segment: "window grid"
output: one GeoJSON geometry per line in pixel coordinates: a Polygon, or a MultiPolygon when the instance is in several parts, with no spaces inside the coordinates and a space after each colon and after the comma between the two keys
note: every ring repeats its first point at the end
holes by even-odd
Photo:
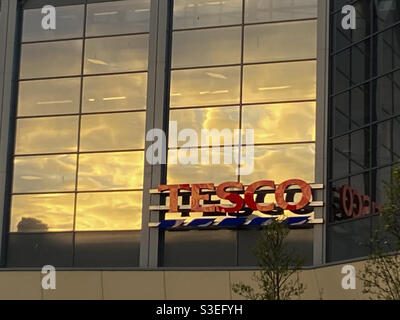
{"type": "MultiPolygon", "coordinates": [[[[287,63],[306,62],[316,62],[316,57],[297,59],[282,59],[275,61],[264,60],[259,62],[245,62],[245,43],[245,28],[249,26],[264,26],[287,23],[298,22],[317,21],[317,18],[306,18],[287,20],[268,21],[258,22],[245,22],[246,12],[246,0],[242,0],[241,24],[218,25],[184,28],[173,28],[173,34],[188,31],[192,31],[216,29],[224,29],[234,27],[241,27],[241,33],[240,62],[231,64],[220,64],[214,65],[210,64],[198,66],[196,65],[181,67],[171,67],[171,72],[175,71],[190,70],[197,70],[209,68],[215,68],[215,69],[227,67],[240,67],[239,100],[237,103],[223,104],[217,103],[193,106],[187,106],[183,105],[178,107],[174,106],[170,106],[170,111],[187,110],[191,109],[195,110],[207,108],[219,109],[218,108],[230,106],[239,108],[239,120],[237,129],[243,129],[243,108],[252,106],[263,105],[267,106],[272,105],[297,103],[302,102],[309,102],[316,103],[316,99],[307,99],[297,100],[299,99],[276,101],[270,101],[244,102],[243,95],[244,79],[244,69],[246,66],[259,65],[267,65],[287,63]]],[[[272,143],[254,143],[255,148],[256,147],[281,146],[315,145],[315,140],[309,141],[284,142],[272,143]]],[[[169,146],[167,150],[190,149],[194,149],[199,150],[204,148],[223,147],[227,148],[237,146],[234,144],[214,145],[208,146],[193,146],[185,148],[169,146]]],[[[242,135],[239,139],[239,152],[243,152],[243,148],[247,144],[242,142],[242,135]]],[[[236,176],[239,183],[242,179],[239,170],[239,175],[236,176]]],[[[171,45],[174,46],[174,40],[171,45]]]]}
{"type": "MultiPolygon", "coordinates": [[[[350,31],[347,37],[349,44],[338,49],[331,49],[330,55],[331,59],[331,80],[329,96],[330,112],[329,137],[328,141],[331,156],[329,160],[329,171],[328,180],[331,189],[335,183],[346,181],[350,185],[350,179],[359,176],[367,176],[367,180],[364,179],[364,190],[358,190],[362,193],[365,193],[371,197],[371,202],[377,201],[377,193],[383,189],[383,185],[378,185],[378,171],[391,168],[399,163],[400,159],[394,149],[390,150],[391,161],[383,164],[378,164],[378,128],[380,124],[390,123],[391,131],[391,146],[395,149],[394,127],[397,123],[398,128],[400,119],[398,111],[392,110],[392,113],[379,118],[375,113],[379,111],[380,103],[377,99],[378,82],[390,76],[391,88],[391,105],[395,107],[394,91],[400,89],[398,81],[394,77],[399,75],[400,68],[395,66],[395,56],[399,59],[399,53],[384,39],[380,40],[387,43],[391,57],[392,69],[384,72],[378,72],[378,49],[384,49],[378,43],[378,37],[386,35],[390,32],[392,44],[395,44],[394,38],[395,28],[400,25],[400,21],[395,21],[380,29],[378,25],[378,18],[375,14],[374,2],[370,2],[368,7],[370,18],[366,19],[366,24],[370,24],[368,31],[361,39],[353,40],[355,31],[350,31]],[[347,88],[339,90],[333,87],[335,73],[342,71],[334,68],[334,59],[346,51],[351,52],[363,43],[367,44],[365,58],[368,63],[368,74],[363,81],[354,82],[352,77],[354,57],[350,56],[349,61],[349,74],[341,73],[348,81],[347,88]],[[369,149],[364,151],[368,157],[367,168],[355,170],[350,165],[356,160],[352,158],[352,134],[364,131],[368,133],[365,139],[369,149]],[[334,141],[348,137],[349,153],[346,157],[348,166],[347,173],[337,174],[333,165],[334,141]],[[352,111],[355,106],[352,102],[352,91],[359,88],[368,99],[364,102],[368,109],[366,124],[357,125],[352,118],[352,111]],[[332,99],[347,95],[348,115],[336,109],[332,99]],[[342,130],[338,133],[333,131],[335,119],[335,113],[340,113],[347,121],[346,130],[342,130]],[[366,94],[363,89],[367,90],[366,94]]],[[[342,224],[348,220],[335,220],[333,205],[333,189],[330,193],[327,203],[329,217],[328,221],[329,225],[342,224]]],[[[331,7],[331,22],[332,38],[331,42],[335,41],[336,34],[344,34],[339,25],[335,30],[334,25],[335,17],[341,14],[341,8],[334,11],[331,7]]],[[[369,219],[372,232],[372,219],[379,214],[372,214],[355,219],[369,219]]],[[[348,3],[356,6],[363,3],[358,1],[348,1],[348,3]]]]}
{"type": "MultiPolygon", "coordinates": [[[[114,110],[91,112],[85,112],[82,110],[83,102],[84,79],[95,77],[121,75],[142,74],[147,74],[147,70],[137,70],[114,72],[102,73],[98,72],[89,74],[84,72],[86,43],[86,39],[98,39],[115,38],[119,36],[125,36],[148,35],[149,31],[143,32],[89,36],[86,36],[87,18],[87,11],[88,5],[85,0],[84,8],[82,37],[74,37],[48,40],[28,41],[21,41],[21,47],[26,44],[49,43],[54,43],[75,40],[82,40],[80,74],[64,76],[36,77],[19,79],[19,82],[39,81],[43,80],[80,78],[79,99],[79,107],[78,112],[61,114],[50,114],[15,116],[16,121],[23,119],[33,119],[56,118],[74,116],[78,117],[78,127],[76,151],[72,152],[48,152],[17,154],[13,153],[13,159],[20,159],[38,156],[76,155],[75,176],[74,190],[50,191],[44,191],[14,192],[14,180],[13,178],[10,197],[28,195],[60,195],[75,194],[74,199],[72,229],[68,229],[60,231],[45,231],[50,233],[73,232],[73,242],[75,242],[75,233],[85,231],[129,231],[136,230],[136,228],[100,229],[87,230],[77,229],[76,221],[78,208],[78,195],[83,194],[96,194],[101,193],[106,194],[135,192],[136,193],[142,192],[143,188],[114,188],[107,190],[96,190],[92,188],[88,190],[79,188],[80,156],[86,154],[90,155],[105,154],[136,153],[144,153],[144,140],[143,143],[143,148],[126,148],[121,150],[115,147],[109,150],[81,151],[81,139],[82,117],[88,115],[92,116],[97,115],[129,114],[142,113],[146,112],[145,108],[138,109],[114,110]]],[[[24,234],[35,233],[40,233],[43,231],[23,231],[24,234]]],[[[11,231],[10,229],[9,233],[21,233],[21,231],[11,231]]],[[[141,209],[138,216],[141,218],[141,209]]]]}

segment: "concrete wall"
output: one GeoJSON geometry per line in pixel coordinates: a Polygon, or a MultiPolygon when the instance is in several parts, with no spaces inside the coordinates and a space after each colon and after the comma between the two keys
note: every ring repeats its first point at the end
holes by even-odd
{"type": "MultiPolygon", "coordinates": [[[[209,271],[117,271],[102,270],[96,271],[56,271],[56,290],[43,290],[41,286],[42,273],[38,271],[0,271],[0,299],[32,299],[36,300],[63,299],[125,299],[196,300],[208,300],[219,299],[223,300],[240,299],[241,297],[234,294],[231,289],[233,283],[241,281],[251,284],[253,271],[233,270],[209,271]]],[[[302,295],[301,300],[362,299],[368,299],[368,297],[362,294],[362,283],[357,279],[355,290],[344,290],[341,286],[341,282],[344,275],[340,273],[343,265],[337,265],[301,271],[300,279],[306,286],[306,292],[302,295]]],[[[363,262],[348,263],[353,265],[358,272],[363,262]]]]}

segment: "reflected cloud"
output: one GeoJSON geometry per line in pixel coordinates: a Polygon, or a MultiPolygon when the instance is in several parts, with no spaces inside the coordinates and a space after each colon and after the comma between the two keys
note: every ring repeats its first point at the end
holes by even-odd
{"type": "MultiPolygon", "coordinates": [[[[206,129],[211,130],[216,129],[220,131],[224,129],[228,129],[232,132],[231,139],[233,143],[235,137],[233,136],[234,130],[239,128],[239,106],[236,107],[228,107],[208,108],[173,110],[170,111],[170,121],[176,121],[178,125],[178,134],[180,130],[189,128],[195,130],[199,138],[198,143],[192,144],[188,142],[178,142],[178,146],[185,144],[185,146],[193,146],[208,145],[207,143],[203,144],[201,142],[201,130],[206,129]]],[[[169,147],[177,147],[174,140],[170,136],[169,143],[169,147]]],[[[224,144],[224,140],[219,138],[218,146],[224,144]]],[[[218,138],[214,132],[211,136],[217,140],[218,138]]],[[[211,140],[209,145],[215,145],[211,140]]]]}
{"type": "Polygon", "coordinates": [[[242,19],[242,0],[228,0],[220,1],[198,0],[195,1],[191,0],[174,0],[174,17],[173,21],[174,25],[174,29],[183,28],[191,28],[209,26],[240,24],[242,19]]]}
{"type": "MultiPolygon", "coordinates": [[[[276,184],[289,179],[300,179],[310,183],[314,183],[315,167],[315,144],[303,144],[301,145],[288,145],[266,146],[256,146],[254,150],[255,157],[254,162],[254,172],[246,176],[241,176],[241,182],[244,184],[249,184],[255,181],[262,180],[274,180],[276,184]]],[[[243,152],[246,152],[246,147],[243,147],[243,152]]]]}
{"type": "Polygon", "coordinates": [[[87,6],[87,19],[86,32],[87,36],[93,36],[117,34],[147,32],[149,29],[149,18],[150,0],[137,0],[133,1],[124,1],[97,3],[89,3],[87,6]]]}
{"type": "Polygon", "coordinates": [[[243,103],[272,102],[299,100],[310,100],[316,98],[316,61],[279,63],[260,65],[252,65],[244,66],[243,97],[243,103]],[[288,89],[276,90],[259,90],[259,88],[275,88],[278,87],[285,87],[288,89]]]}
{"type": "Polygon", "coordinates": [[[106,193],[102,193],[88,193],[78,194],[76,224],[76,231],[105,230],[141,230],[142,200],[142,192],[110,192],[106,193]]]}
{"type": "Polygon", "coordinates": [[[78,130],[78,116],[69,117],[48,117],[44,118],[22,119],[17,120],[16,141],[15,154],[22,154],[68,152],[77,152],[78,130]]]}
{"type": "Polygon", "coordinates": [[[76,163],[77,155],[51,155],[47,156],[34,156],[14,157],[14,176],[13,193],[36,192],[74,191],[75,187],[76,163]]]}
{"type": "Polygon", "coordinates": [[[145,112],[135,112],[133,113],[121,113],[113,114],[91,115],[86,115],[82,116],[81,131],[81,138],[80,151],[94,151],[113,150],[136,149],[143,149],[145,140],[144,136],[145,132],[145,112]]]}
{"type": "Polygon", "coordinates": [[[144,152],[122,152],[119,153],[81,154],[79,157],[78,190],[104,190],[127,189],[141,189],[143,184],[144,152]]]}
{"type": "Polygon", "coordinates": [[[101,76],[84,78],[83,89],[83,95],[82,108],[83,112],[93,112],[114,111],[125,110],[146,109],[147,90],[147,73],[140,73],[136,74],[101,76]],[[112,97],[123,97],[126,99],[111,100],[112,97]]]}
{"type": "Polygon", "coordinates": [[[311,141],[315,140],[315,103],[311,102],[301,103],[278,104],[243,106],[243,116],[242,125],[243,129],[255,129],[255,143],[275,143],[292,142],[311,141]]]}
{"type": "Polygon", "coordinates": [[[148,49],[148,35],[136,35],[132,36],[123,36],[104,38],[87,39],[85,42],[85,62],[84,73],[87,74],[106,73],[121,72],[145,70],[147,69],[148,49]]]}
{"type": "Polygon", "coordinates": [[[197,159],[197,164],[189,164],[183,165],[178,162],[176,164],[170,163],[177,158],[177,150],[169,150],[168,157],[167,184],[199,183],[212,182],[216,184],[227,181],[235,181],[237,180],[235,159],[233,153],[236,148],[237,152],[239,148],[222,147],[218,152],[218,148],[214,148],[192,149],[192,153],[188,150],[180,150],[179,152],[185,153],[187,158],[192,160],[194,163],[197,159]],[[208,159],[210,164],[202,163],[201,158],[201,150],[205,149],[209,150],[209,155],[208,159]],[[226,164],[224,160],[225,156],[232,156],[232,164],[226,164]],[[212,164],[212,157],[218,158],[221,164],[212,164]]]}
{"type": "Polygon", "coordinates": [[[241,57],[241,27],[233,27],[229,28],[222,28],[173,32],[173,39],[172,62],[172,68],[184,67],[203,66],[231,64],[240,63],[241,57]]]}
{"type": "Polygon", "coordinates": [[[312,18],[317,18],[317,12],[318,0],[299,0],[293,1],[271,0],[246,0],[245,5],[246,10],[245,13],[245,23],[258,22],[264,22],[284,20],[288,20],[312,18]]]}
{"type": "Polygon", "coordinates": [[[43,43],[23,44],[21,50],[20,79],[32,78],[36,78],[58,76],[64,76],[79,75],[81,72],[82,48],[82,40],[71,40],[69,41],[62,41],[43,43]]]}
{"type": "Polygon", "coordinates": [[[226,67],[222,68],[211,68],[171,71],[171,94],[170,103],[171,107],[196,106],[209,106],[221,104],[232,104],[239,103],[240,67],[226,67]],[[219,90],[222,94],[211,94],[219,90]]]}
{"type": "Polygon", "coordinates": [[[244,62],[258,62],[281,61],[299,59],[303,59],[316,58],[316,21],[303,21],[301,22],[290,22],[261,25],[246,26],[244,37],[245,41],[244,46],[244,62]]]}
{"type": "Polygon", "coordinates": [[[54,79],[50,80],[28,81],[19,82],[18,95],[18,116],[28,116],[77,113],[79,112],[80,86],[80,78],[72,78],[68,79],[54,79]]]}
{"type": "Polygon", "coordinates": [[[44,195],[17,195],[12,197],[10,232],[28,232],[51,231],[71,231],[73,227],[74,202],[75,196],[74,194],[46,194],[44,195]]]}

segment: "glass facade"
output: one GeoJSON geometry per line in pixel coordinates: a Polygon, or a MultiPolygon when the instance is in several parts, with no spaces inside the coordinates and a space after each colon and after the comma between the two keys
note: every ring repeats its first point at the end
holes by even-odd
{"type": "MultiPolygon", "coordinates": [[[[282,182],[289,176],[314,182],[314,167],[315,149],[316,49],[316,1],[296,1],[284,4],[278,1],[250,1],[232,0],[219,2],[175,0],[174,5],[170,107],[170,120],[177,122],[178,129],[195,128],[196,132],[205,129],[254,129],[255,143],[255,171],[251,174],[236,177],[234,173],[238,168],[233,165],[219,165],[214,171],[211,165],[206,172],[201,165],[183,166],[172,164],[168,166],[168,183],[178,183],[211,181],[215,182],[236,180],[248,184],[262,177],[282,182]],[[283,175],[281,167],[285,167],[290,170],[283,175]]],[[[246,145],[244,139],[237,145],[217,141],[210,144],[214,153],[218,147],[230,148],[227,152],[246,152],[246,145]]],[[[183,146],[195,149],[196,154],[204,145],[194,145],[189,142],[183,146]]],[[[169,155],[173,156],[178,146],[170,144],[169,155]]]]}
{"type": "MultiPolygon", "coordinates": [[[[315,172],[316,53],[317,0],[297,1],[233,0],[212,2],[204,0],[193,1],[185,0],[174,0],[172,46],[170,105],[169,122],[176,122],[178,132],[187,128],[194,129],[200,138],[202,129],[228,130],[232,135],[235,129],[253,129],[255,141],[254,156],[254,170],[249,174],[242,174],[246,168],[243,163],[224,163],[224,156],[233,154],[246,155],[248,147],[244,136],[236,144],[233,136],[224,139],[216,137],[210,141],[169,141],[169,160],[186,151],[189,158],[200,159],[205,149],[209,154],[209,163],[214,157],[220,159],[219,164],[190,163],[185,165],[169,161],[167,175],[167,184],[237,181],[246,185],[258,180],[271,179],[278,183],[293,178],[303,179],[311,184],[315,181],[315,172]]],[[[164,266],[182,266],[255,265],[256,261],[248,250],[256,241],[258,231],[227,231],[217,233],[192,231],[179,235],[173,232],[165,232],[164,266]],[[205,253],[202,247],[213,248],[205,253]],[[179,255],[186,256],[182,260],[179,255]]],[[[292,243],[303,242],[299,249],[307,258],[307,263],[312,263],[312,230],[296,230],[292,243]]],[[[166,218],[181,217],[181,215],[166,213],[166,218]]],[[[190,217],[198,217],[200,213],[191,213],[190,217]]]]}
{"type": "MultiPolygon", "coordinates": [[[[55,265],[87,265],[78,257],[80,251],[87,245],[83,231],[96,231],[98,246],[108,238],[110,250],[125,248],[123,254],[131,255],[127,262],[120,259],[93,263],[132,265],[138,260],[138,252],[135,248],[139,236],[132,231],[141,229],[147,79],[150,0],[133,1],[129,0],[85,4],[56,6],[57,26],[55,30],[44,30],[40,23],[43,17],[41,7],[23,9],[18,102],[17,107],[10,221],[9,265],[21,263],[19,257],[13,257],[14,251],[24,246],[29,235],[34,238],[47,237],[44,246],[52,242],[59,243],[56,237],[64,237],[62,246],[73,256],[67,261],[55,260],[55,265]],[[59,235],[50,235],[56,232],[64,232],[59,235]],[[131,248],[123,245],[130,242],[131,248]]],[[[92,235],[91,245],[97,242],[92,235]]]]}
{"type": "MultiPolygon", "coordinates": [[[[149,111],[148,97],[167,96],[166,119],[177,124],[177,130],[192,129],[201,137],[201,129],[217,130],[254,129],[254,170],[248,175],[243,163],[224,164],[223,158],[227,153],[238,157],[248,154],[249,146],[243,134],[237,142],[233,136],[209,141],[169,140],[166,179],[166,184],[237,181],[245,185],[258,180],[270,179],[278,184],[288,179],[301,179],[310,183],[322,183],[315,178],[317,86],[317,0],[230,0],[220,1],[198,0],[175,0],[171,17],[171,42],[161,49],[154,38],[161,35],[154,31],[150,13],[161,9],[150,0],[78,0],[44,1],[28,0],[21,7],[21,27],[17,46],[18,58],[17,92],[12,112],[12,132],[13,148],[10,157],[10,177],[6,266],[11,267],[35,267],[47,264],[66,267],[138,267],[140,246],[143,242],[142,217],[149,214],[149,208],[142,208],[142,202],[150,191],[143,187],[149,176],[145,170],[145,135],[151,119],[158,116],[149,111]],[[220,164],[176,164],[172,161],[181,151],[199,159],[203,150],[209,150],[209,159],[220,158],[220,164]],[[40,22],[43,17],[41,9],[44,4],[56,5],[57,25],[56,30],[44,30],[40,22]],[[153,86],[152,62],[166,67],[167,86],[162,87],[153,86]],[[155,61],[154,57],[161,50],[168,51],[168,61],[155,61]]],[[[180,232],[160,231],[160,267],[183,267],[255,266],[256,262],[251,250],[258,236],[258,230],[235,230],[226,229],[180,232]]],[[[313,263],[313,231],[312,227],[291,231],[288,242],[305,256],[307,266],[313,263]]],[[[356,116],[361,134],[355,130],[341,131],[344,143],[370,138],[376,125],[359,112],[356,116]]],[[[361,148],[362,144],[353,142],[359,149],[357,161],[349,163],[349,169],[364,163],[369,151],[361,148]]],[[[379,129],[383,139],[394,123],[394,117],[385,117],[379,129]]],[[[391,164],[388,153],[379,160],[384,168],[391,164]]],[[[329,182],[343,179],[339,172],[329,182]]],[[[363,176],[359,175],[353,180],[361,183],[363,176]]],[[[344,92],[332,93],[332,100],[344,92]]],[[[387,94],[374,98],[388,99],[387,94]]],[[[379,171],[380,177],[384,180],[384,171],[379,171]]],[[[158,16],[155,24],[163,23],[158,16]]],[[[166,213],[166,218],[177,217],[166,213]]],[[[336,126],[345,126],[340,120],[336,126]]]]}
{"type": "Polygon", "coordinates": [[[376,1],[360,0],[358,1],[331,1],[330,97],[329,110],[330,119],[329,138],[329,147],[330,163],[329,168],[328,239],[328,248],[327,255],[328,261],[342,260],[366,255],[370,251],[366,246],[367,240],[374,228],[379,209],[385,202],[385,183],[391,182],[391,168],[400,160],[400,111],[399,106],[400,82],[400,38],[399,34],[400,8],[398,1],[376,1]],[[350,2],[355,6],[357,15],[357,28],[353,30],[344,30],[341,26],[341,6],[350,2]]]}

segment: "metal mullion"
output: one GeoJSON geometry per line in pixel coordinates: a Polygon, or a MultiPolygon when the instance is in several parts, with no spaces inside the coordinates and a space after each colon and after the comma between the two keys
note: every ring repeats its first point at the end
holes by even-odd
{"type": "MultiPolygon", "coordinates": [[[[242,103],[243,106],[251,106],[264,105],[285,104],[289,104],[313,102],[314,104],[316,101],[316,99],[307,99],[305,100],[299,100],[277,101],[262,101],[258,102],[242,103]]],[[[238,103],[231,104],[211,105],[198,106],[176,107],[171,107],[170,110],[179,110],[196,109],[215,108],[232,107],[236,107],[240,105],[239,101],[238,103]]]]}
{"type": "MultiPolygon", "coordinates": [[[[217,145],[207,145],[185,146],[169,147],[168,150],[184,150],[199,149],[203,149],[210,148],[208,149],[217,148],[230,148],[243,146],[247,147],[247,144],[231,144],[227,145],[219,144],[217,145]]],[[[300,141],[286,142],[264,143],[255,143],[249,146],[259,147],[268,146],[275,146],[296,145],[311,144],[315,144],[315,140],[311,140],[309,141],[300,141]]]]}
{"type": "Polygon", "coordinates": [[[28,192],[17,192],[10,194],[13,196],[33,195],[37,195],[58,194],[73,194],[102,193],[109,193],[130,192],[141,192],[144,190],[141,188],[132,188],[128,189],[117,189],[91,190],[90,189],[86,190],[82,190],[74,191],[76,190],[67,191],[69,190],[55,191],[48,191],[28,192]]]}
{"type": "MultiPolygon", "coordinates": [[[[316,17],[308,18],[293,19],[283,20],[269,21],[255,22],[251,22],[245,23],[244,19],[243,18],[243,11],[242,14],[242,23],[236,24],[207,26],[199,27],[183,28],[173,29],[173,32],[177,32],[192,31],[201,30],[214,29],[229,28],[247,26],[259,25],[276,24],[280,23],[301,22],[312,21],[316,21],[317,19],[316,17]]],[[[244,7],[242,4],[242,11],[244,7]]]]}
{"type": "MultiPolygon", "coordinates": [[[[245,34],[244,30],[245,16],[245,0],[242,0],[242,13],[241,36],[241,46],[240,69],[240,81],[239,86],[240,84],[239,93],[239,128],[240,132],[239,136],[238,157],[237,169],[238,171],[237,181],[240,182],[241,176],[241,168],[242,144],[242,126],[243,104],[243,91],[244,59],[244,44],[245,40],[244,38],[245,34]]],[[[237,265],[238,263],[238,254],[237,256],[237,265]]]]}
{"type": "Polygon", "coordinates": [[[331,95],[330,94],[330,98],[333,98],[339,95],[347,92],[374,81],[379,80],[382,78],[398,71],[400,71],[400,67],[398,67],[390,71],[384,73],[378,76],[374,76],[369,79],[363,81],[355,85],[351,86],[350,87],[339,91],[331,95]]]}
{"type": "Polygon", "coordinates": [[[2,51],[4,60],[1,67],[0,94],[0,111],[1,116],[0,133],[1,166],[0,171],[4,173],[0,178],[1,181],[0,186],[0,203],[2,203],[2,209],[0,212],[0,265],[5,267],[7,254],[9,228],[11,213],[11,198],[10,194],[13,187],[13,159],[12,155],[15,145],[15,130],[16,124],[13,120],[15,111],[16,101],[15,97],[18,91],[18,78],[20,54],[20,35],[21,29],[19,24],[22,20],[20,7],[17,1],[3,0],[2,5],[1,17],[5,19],[0,21],[4,29],[0,32],[3,37],[0,39],[4,48],[2,51]]]}
{"type": "Polygon", "coordinates": [[[34,119],[41,118],[60,117],[67,117],[76,116],[83,115],[81,116],[94,115],[103,115],[112,114],[131,113],[135,113],[146,112],[146,109],[139,109],[135,110],[128,110],[108,111],[88,112],[75,113],[59,114],[55,114],[27,116],[17,116],[16,119],[34,119]]]}
{"type": "MultiPolygon", "coordinates": [[[[400,21],[398,21],[387,27],[381,30],[375,32],[371,31],[373,32],[369,35],[365,37],[360,40],[357,40],[357,41],[338,50],[330,54],[332,56],[333,56],[342,52],[350,48],[363,42],[381,34],[382,33],[388,30],[396,27],[400,25],[400,21]]],[[[370,18],[373,19],[373,17],[370,18]]]]}
{"type": "Polygon", "coordinates": [[[85,40],[86,32],[87,6],[87,3],[84,4],[84,9],[82,41],[81,69],[80,80],[81,81],[80,86],[80,92],[78,124],[77,144],[76,167],[75,181],[74,204],[74,210],[72,230],[73,235],[72,236],[72,266],[76,265],[75,264],[75,255],[76,237],[75,235],[76,225],[77,203],[78,193],[79,164],[80,139],[82,116],[82,111],[83,89],[83,79],[85,60],[86,38],[85,40]]]}
{"type": "Polygon", "coordinates": [[[76,78],[80,78],[82,75],[84,78],[89,77],[105,76],[120,75],[124,75],[142,73],[147,73],[147,70],[139,70],[135,71],[127,71],[117,72],[107,73],[89,74],[77,75],[55,76],[46,77],[34,78],[29,78],[19,79],[20,82],[29,81],[53,80],[63,79],[76,78]]]}
{"type": "MultiPolygon", "coordinates": [[[[179,67],[171,68],[171,71],[177,71],[192,70],[201,69],[216,68],[220,68],[237,67],[245,65],[245,66],[252,65],[260,65],[279,64],[286,63],[307,62],[316,61],[316,60],[315,56],[314,58],[294,59],[285,60],[271,61],[252,62],[248,62],[244,63],[242,59],[240,63],[228,64],[211,65],[201,66],[195,66],[179,67]]],[[[244,27],[241,32],[244,33],[244,27]]],[[[242,40],[243,38],[244,34],[243,36],[242,34],[242,40]]],[[[242,56],[241,59],[243,58],[242,56]]]]}
{"type": "MultiPolygon", "coordinates": [[[[22,44],[31,44],[50,43],[59,42],[77,40],[82,40],[83,38],[81,37],[73,37],[71,38],[64,38],[56,39],[29,41],[22,42],[22,44]]],[[[85,39],[95,39],[110,38],[126,36],[131,36],[148,35],[148,32],[141,32],[137,33],[119,34],[105,35],[91,36],[85,37],[85,39]]]]}
{"type": "Polygon", "coordinates": [[[400,161],[399,159],[398,161],[394,161],[394,162],[379,166],[375,166],[369,169],[367,169],[361,170],[351,174],[334,178],[330,179],[329,180],[330,183],[341,180],[345,179],[359,175],[367,173],[370,171],[378,170],[390,167],[399,163],[400,161]]]}
{"type": "Polygon", "coordinates": [[[115,153],[122,153],[139,152],[143,152],[146,150],[142,148],[138,148],[136,149],[125,149],[107,150],[103,150],[83,151],[63,152],[43,153],[22,154],[14,154],[12,155],[16,158],[31,157],[42,156],[48,156],[67,155],[88,154],[94,154],[115,153]]]}

